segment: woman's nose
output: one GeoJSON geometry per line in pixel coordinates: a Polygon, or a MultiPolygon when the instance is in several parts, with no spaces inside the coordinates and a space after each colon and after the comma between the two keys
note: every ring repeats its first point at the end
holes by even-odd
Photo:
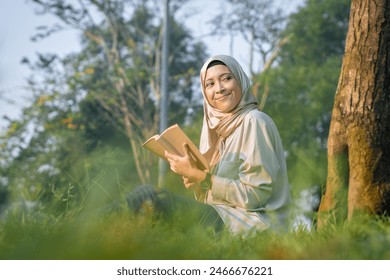
{"type": "Polygon", "coordinates": [[[216,93],[221,93],[225,90],[223,86],[219,81],[216,85],[216,93]]]}

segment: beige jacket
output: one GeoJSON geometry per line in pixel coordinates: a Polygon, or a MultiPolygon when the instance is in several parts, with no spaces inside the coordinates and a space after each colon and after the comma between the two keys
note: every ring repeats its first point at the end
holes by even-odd
{"type": "Polygon", "coordinates": [[[279,229],[286,229],[291,199],[290,187],[288,181],[285,157],[281,140],[275,124],[269,116],[257,110],[253,110],[246,115],[244,120],[224,142],[220,150],[221,158],[213,173],[212,187],[208,192],[205,202],[213,206],[217,211],[232,234],[245,233],[254,230],[263,230],[268,228],[279,229]]]}

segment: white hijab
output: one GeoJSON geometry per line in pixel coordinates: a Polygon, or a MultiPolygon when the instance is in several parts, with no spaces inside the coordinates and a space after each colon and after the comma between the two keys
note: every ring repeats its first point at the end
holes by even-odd
{"type": "Polygon", "coordinates": [[[258,108],[258,102],[252,93],[250,81],[240,65],[233,57],[226,55],[218,55],[210,58],[205,62],[200,72],[200,79],[202,92],[204,100],[204,114],[203,123],[200,141],[200,152],[204,153],[210,164],[212,170],[220,159],[220,144],[225,139],[241,124],[246,114],[252,110],[258,108]],[[230,113],[224,113],[213,107],[209,104],[205,94],[205,80],[207,68],[212,61],[221,61],[228,67],[240,85],[242,92],[242,96],[240,101],[236,107],[230,113]]]}

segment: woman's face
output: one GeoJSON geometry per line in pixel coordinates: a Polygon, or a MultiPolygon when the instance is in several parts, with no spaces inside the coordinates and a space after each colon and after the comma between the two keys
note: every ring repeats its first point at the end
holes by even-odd
{"type": "Polygon", "coordinates": [[[216,65],[209,68],[206,72],[204,84],[205,94],[208,101],[211,106],[225,113],[232,111],[238,104],[241,100],[242,92],[241,88],[238,82],[227,66],[223,65],[216,65]]]}

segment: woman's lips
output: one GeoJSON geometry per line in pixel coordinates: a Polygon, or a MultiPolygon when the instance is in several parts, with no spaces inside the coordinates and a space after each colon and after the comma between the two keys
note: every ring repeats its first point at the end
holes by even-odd
{"type": "Polygon", "coordinates": [[[229,96],[230,94],[231,93],[226,93],[228,94],[219,95],[218,98],[213,99],[216,101],[219,101],[229,96]]]}

